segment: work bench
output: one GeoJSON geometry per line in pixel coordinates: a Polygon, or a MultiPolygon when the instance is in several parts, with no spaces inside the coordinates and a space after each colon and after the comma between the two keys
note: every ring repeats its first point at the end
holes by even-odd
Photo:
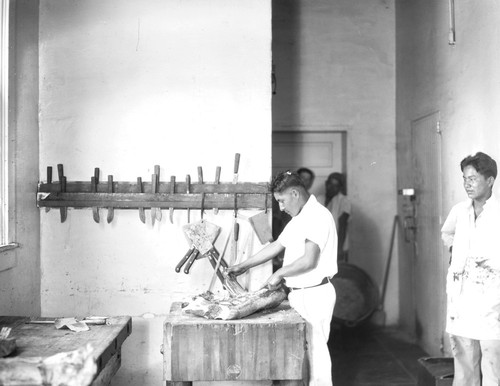
{"type": "Polygon", "coordinates": [[[302,385],[303,371],[306,361],[306,325],[304,319],[285,302],[275,309],[262,311],[239,320],[211,320],[183,313],[181,303],[173,303],[169,314],[164,323],[163,355],[164,361],[164,378],[167,386],[192,386],[194,381],[213,382],[220,385],[224,381],[253,381],[258,384],[273,380],[275,384],[292,386],[302,385]]]}
{"type": "MultiPolygon", "coordinates": [[[[87,345],[91,344],[93,351],[92,355],[95,359],[98,371],[91,386],[100,386],[109,385],[110,381],[121,365],[121,347],[126,338],[131,334],[132,324],[130,316],[108,317],[105,325],[90,325],[88,331],[74,332],[67,329],[56,329],[53,324],[29,323],[33,320],[28,317],[0,316],[0,327],[12,327],[10,337],[15,339],[17,348],[8,358],[38,358],[45,359],[59,353],[71,352],[87,345]]],[[[37,318],[38,322],[45,320],[54,320],[54,318],[37,318]]]]}

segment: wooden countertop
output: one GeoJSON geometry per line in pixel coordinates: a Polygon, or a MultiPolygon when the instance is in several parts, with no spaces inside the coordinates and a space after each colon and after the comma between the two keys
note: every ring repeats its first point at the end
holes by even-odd
{"type": "MultiPolygon", "coordinates": [[[[28,317],[6,316],[0,316],[0,327],[12,327],[9,338],[15,338],[17,348],[8,358],[26,358],[37,357],[43,359],[59,353],[74,351],[90,343],[94,349],[93,353],[97,366],[98,375],[105,369],[109,362],[115,362],[113,376],[120,364],[120,352],[122,344],[132,331],[131,316],[108,317],[105,325],[89,325],[90,331],[75,332],[65,329],[56,329],[54,324],[34,324],[28,323],[32,318],[28,317]]],[[[36,320],[53,320],[56,318],[36,318],[36,320]]]]}

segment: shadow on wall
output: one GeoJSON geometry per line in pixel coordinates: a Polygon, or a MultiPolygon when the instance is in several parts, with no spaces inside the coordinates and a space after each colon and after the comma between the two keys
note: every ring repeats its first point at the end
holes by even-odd
{"type": "Polygon", "coordinates": [[[272,43],[273,66],[275,77],[275,92],[272,103],[273,117],[273,131],[276,124],[285,123],[288,125],[298,125],[300,122],[300,78],[298,69],[300,64],[300,7],[299,2],[286,0],[272,0],[272,34],[273,38],[272,43]]]}
{"type": "Polygon", "coordinates": [[[393,220],[393,215],[376,222],[370,217],[363,213],[356,204],[356,202],[351,201],[352,205],[352,218],[349,224],[349,241],[350,245],[349,256],[349,263],[353,264],[364,270],[371,278],[377,287],[381,288],[383,277],[384,269],[387,256],[383,256],[382,259],[371,256],[372,251],[388,251],[390,240],[382,240],[381,237],[382,232],[380,228],[383,222],[388,223],[384,226],[390,227],[393,220]],[[379,264],[382,260],[384,264],[379,264]]]}

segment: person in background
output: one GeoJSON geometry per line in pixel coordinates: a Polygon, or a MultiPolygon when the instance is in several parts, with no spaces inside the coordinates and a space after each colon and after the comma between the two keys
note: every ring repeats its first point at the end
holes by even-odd
{"type": "Polygon", "coordinates": [[[296,172],[304,182],[304,185],[307,191],[310,191],[315,179],[315,175],[313,171],[311,169],[304,167],[300,167],[296,172]]]}
{"type": "Polygon", "coordinates": [[[450,337],[451,347],[454,359],[454,386],[487,386],[500,385],[500,203],[492,194],[493,185],[497,175],[497,164],[491,157],[479,151],[475,155],[464,158],[459,165],[463,175],[463,183],[468,199],[453,206],[441,230],[443,242],[452,254],[448,271],[446,287],[447,297],[447,315],[446,330],[450,337]]]}
{"type": "Polygon", "coordinates": [[[343,174],[336,172],[329,175],[325,182],[325,187],[326,195],[319,197],[320,202],[326,206],[332,214],[334,219],[338,235],[338,260],[344,262],[348,261],[349,240],[348,239],[348,225],[351,212],[351,204],[345,193],[346,191],[345,179],[343,174]]]}
{"type": "Polygon", "coordinates": [[[283,266],[272,274],[264,285],[273,288],[280,286],[283,280],[290,291],[288,297],[290,304],[306,321],[307,352],[309,365],[309,386],[332,386],[332,368],[328,345],[330,326],[336,298],[335,290],[330,280],[337,272],[337,238],[334,221],[330,212],[316,200],[315,196],[308,193],[301,178],[296,173],[281,172],[272,180],[271,189],[281,211],[288,213],[292,218],[277,240],[269,244],[256,254],[242,263],[227,268],[228,274],[237,276],[256,266],[268,261],[281,252],[285,251],[283,266]]]}

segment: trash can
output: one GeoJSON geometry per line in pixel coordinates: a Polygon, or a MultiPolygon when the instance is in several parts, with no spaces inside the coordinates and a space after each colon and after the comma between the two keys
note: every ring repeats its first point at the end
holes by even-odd
{"type": "Polygon", "coordinates": [[[418,386],[453,386],[454,367],[453,358],[449,357],[425,357],[418,360],[420,365],[418,376],[418,386]]]}
{"type": "Polygon", "coordinates": [[[338,273],[333,277],[332,282],[336,291],[336,302],[333,314],[333,321],[339,322],[349,327],[353,327],[369,317],[377,308],[379,301],[379,294],[378,289],[374,284],[369,275],[359,267],[348,263],[338,263],[338,273]]]}

